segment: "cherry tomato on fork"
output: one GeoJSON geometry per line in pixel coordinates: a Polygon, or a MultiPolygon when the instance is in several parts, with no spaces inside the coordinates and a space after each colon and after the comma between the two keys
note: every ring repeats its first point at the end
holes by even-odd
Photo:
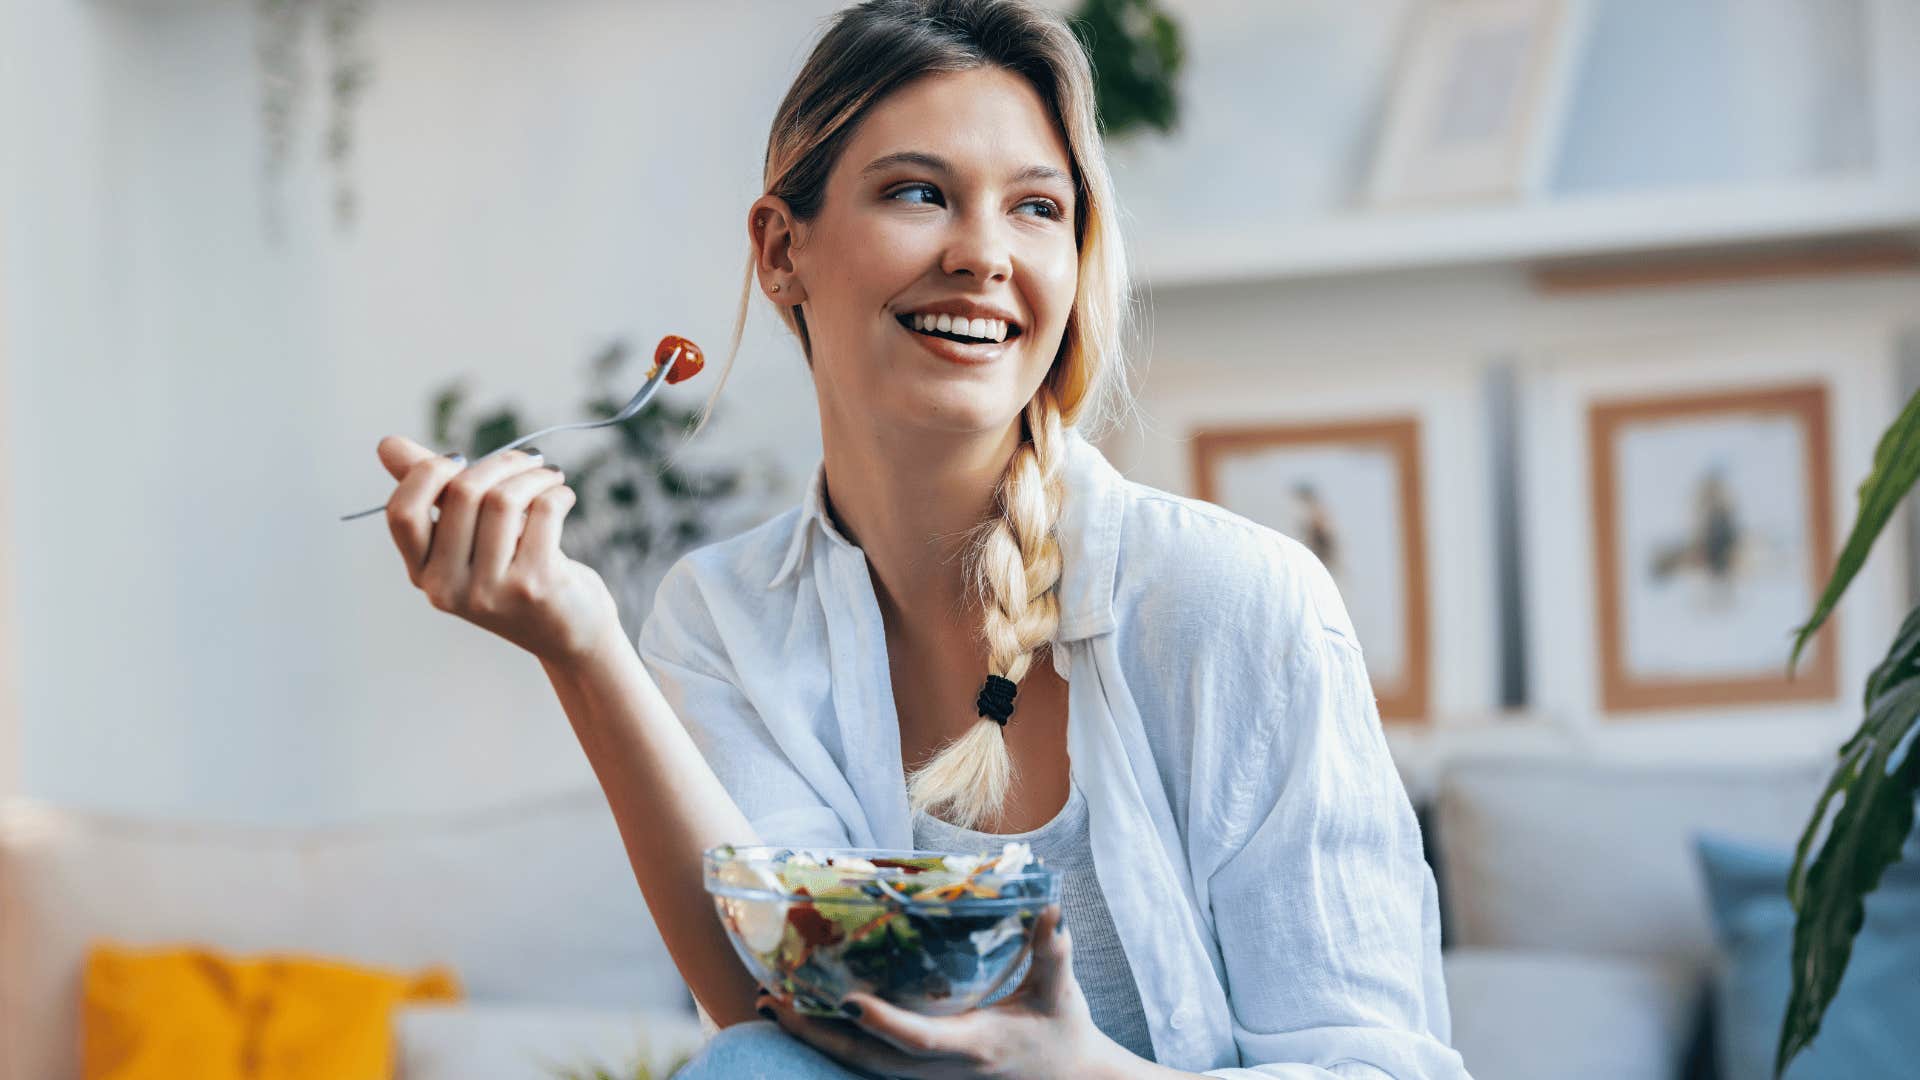
{"type": "Polygon", "coordinates": [[[686,380],[699,372],[704,367],[704,355],[697,345],[683,336],[670,334],[662,338],[656,348],[653,367],[649,372],[649,378],[661,365],[672,361],[672,366],[667,375],[667,383],[674,384],[686,380]],[[676,349],[682,350],[677,358],[673,355],[676,349]]]}

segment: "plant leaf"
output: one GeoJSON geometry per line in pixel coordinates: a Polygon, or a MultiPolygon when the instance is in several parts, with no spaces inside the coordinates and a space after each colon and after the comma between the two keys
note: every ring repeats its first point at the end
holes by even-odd
{"type": "Polygon", "coordinates": [[[1179,24],[1154,0],[1084,0],[1069,22],[1086,51],[1095,82],[1096,113],[1103,132],[1113,137],[1145,125],[1170,133],[1177,125],[1179,109],[1177,78],[1185,60],[1179,24]]]}
{"type": "Polygon", "coordinates": [[[1871,472],[1859,488],[1859,510],[1855,524],[1833,570],[1829,581],[1809,620],[1794,630],[1796,639],[1787,665],[1791,672],[1805,646],[1826,619],[1863,564],[1873,544],[1900,501],[1920,476],[1920,391],[1916,392],[1882,437],[1876,449],[1871,472]]]}
{"type": "Polygon", "coordinates": [[[1920,607],[1908,616],[1890,654],[1869,679],[1870,696],[1864,722],[1840,753],[1840,761],[1799,843],[1787,890],[1797,912],[1793,950],[1793,985],[1777,1048],[1775,1076],[1818,1034],[1823,1015],[1838,989],[1865,914],[1864,900],[1877,886],[1884,869],[1896,861],[1913,828],[1916,790],[1920,788],[1920,755],[1905,744],[1908,736],[1920,722],[1920,607]],[[1810,866],[1805,860],[1834,796],[1842,799],[1825,840],[1810,866]]]}
{"type": "Polygon", "coordinates": [[[451,442],[451,432],[453,423],[464,400],[466,392],[463,382],[455,381],[448,384],[434,396],[430,408],[430,432],[434,445],[446,448],[451,442]]]}
{"type": "Polygon", "coordinates": [[[476,458],[492,452],[519,437],[520,426],[517,414],[512,408],[504,408],[479,421],[474,433],[474,446],[476,458]]]}
{"type": "Polygon", "coordinates": [[[1890,690],[1897,681],[1914,678],[1916,674],[1916,661],[1920,659],[1920,620],[1914,616],[1920,612],[1917,608],[1916,613],[1910,614],[1898,635],[1888,656],[1869,676],[1865,696],[1866,707],[1871,711],[1872,703],[1890,690]]]}

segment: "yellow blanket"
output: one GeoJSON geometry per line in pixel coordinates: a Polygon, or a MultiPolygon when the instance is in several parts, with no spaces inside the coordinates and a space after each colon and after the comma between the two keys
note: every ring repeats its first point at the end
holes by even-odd
{"type": "Polygon", "coordinates": [[[403,1002],[460,1000],[461,990],[452,971],[438,967],[407,975],[301,955],[231,957],[209,949],[189,947],[137,949],[102,943],[90,949],[82,987],[83,1080],[391,1080],[395,1072],[390,1014],[403,1002]]]}

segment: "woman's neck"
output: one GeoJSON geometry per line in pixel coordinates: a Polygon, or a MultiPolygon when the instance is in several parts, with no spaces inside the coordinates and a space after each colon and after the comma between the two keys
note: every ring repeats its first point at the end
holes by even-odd
{"type": "Polygon", "coordinates": [[[862,549],[874,575],[880,601],[900,626],[939,626],[973,610],[967,594],[963,555],[975,528],[995,510],[995,493],[1021,435],[1018,421],[999,436],[965,435],[939,439],[923,432],[823,431],[829,510],[842,532],[862,549]]]}

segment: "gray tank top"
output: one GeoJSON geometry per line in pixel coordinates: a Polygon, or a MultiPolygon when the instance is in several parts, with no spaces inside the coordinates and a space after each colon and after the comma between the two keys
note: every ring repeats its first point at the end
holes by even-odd
{"type": "MultiPolygon", "coordinates": [[[[1078,784],[1070,782],[1069,798],[1060,813],[1039,828],[1023,833],[1000,834],[964,829],[918,809],[912,814],[915,849],[998,854],[1005,842],[1025,842],[1037,856],[1060,873],[1063,920],[1071,933],[1073,973],[1087,999],[1097,1028],[1147,1062],[1155,1060],[1150,1034],[1134,978],[1099,885],[1092,860],[1087,806],[1078,784]]],[[[985,1001],[989,1005],[1011,994],[1024,979],[1031,962],[1030,954],[1004,985],[985,1001]]]]}

